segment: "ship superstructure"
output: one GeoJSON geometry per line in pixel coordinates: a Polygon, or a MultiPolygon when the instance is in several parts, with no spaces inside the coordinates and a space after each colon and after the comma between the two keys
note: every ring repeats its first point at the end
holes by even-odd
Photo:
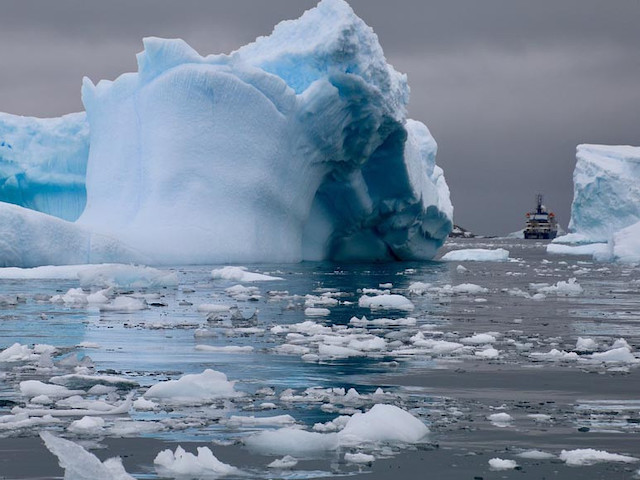
{"type": "Polygon", "coordinates": [[[543,204],[543,194],[537,194],[536,199],[537,206],[535,211],[526,214],[527,219],[526,226],[524,230],[524,239],[552,239],[556,237],[558,232],[558,225],[554,213],[548,212],[546,208],[543,204]]]}

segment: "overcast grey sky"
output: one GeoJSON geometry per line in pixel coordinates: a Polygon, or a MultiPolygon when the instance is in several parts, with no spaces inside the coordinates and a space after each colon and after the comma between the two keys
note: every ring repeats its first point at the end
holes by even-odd
{"type": "MultiPolygon", "coordinates": [[[[569,219],[576,145],[580,143],[640,144],[640,0],[400,0],[394,1],[350,0],[353,9],[376,31],[389,62],[408,76],[411,89],[410,116],[426,123],[439,144],[438,162],[443,168],[452,193],[456,223],[481,234],[502,234],[522,228],[525,212],[533,206],[534,194],[541,191],[565,227],[569,219]]],[[[80,87],[84,74],[96,81],[136,69],[135,58],[144,36],[182,37],[202,54],[229,52],[261,35],[268,35],[278,20],[295,18],[317,2],[305,0],[108,0],[2,0],[0,6],[0,111],[45,117],[81,110],[80,87]]]]}

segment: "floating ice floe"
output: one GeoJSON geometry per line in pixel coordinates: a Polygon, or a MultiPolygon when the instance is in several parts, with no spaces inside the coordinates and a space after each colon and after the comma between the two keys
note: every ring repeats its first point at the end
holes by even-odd
{"type": "Polygon", "coordinates": [[[285,453],[297,455],[304,455],[336,449],[342,446],[353,446],[383,443],[390,443],[411,444],[420,442],[429,432],[428,428],[418,419],[406,411],[396,406],[384,404],[376,404],[367,413],[357,413],[345,419],[341,430],[335,433],[325,433],[313,432],[292,428],[284,428],[272,431],[259,432],[246,439],[245,443],[250,447],[264,453],[279,454],[285,453]]]}
{"type": "Polygon", "coordinates": [[[286,454],[283,458],[277,459],[273,461],[267,465],[268,468],[279,469],[288,469],[292,468],[297,465],[298,461],[296,458],[286,454]]]}
{"type": "Polygon", "coordinates": [[[197,447],[198,456],[185,451],[182,447],[178,446],[174,453],[169,449],[164,450],[157,454],[154,460],[157,472],[161,475],[176,478],[207,478],[240,473],[237,468],[224,463],[217,459],[209,448],[205,447],[197,447]]]}
{"type": "Polygon", "coordinates": [[[188,374],[176,380],[170,380],[158,383],[150,387],[144,395],[146,399],[158,400],[164,403],[175,404],[202,404],[209,403],[218,399],[231,398],[242,395],[234,389],[235,382],[229,381],[224,373],[209,369],[207,369],[199,374],[188,374]]]}
{"type": "Polygon", "coordinates": [[[291,425],[296,423],[296,421],[291,415],[285,414],[284,415],[280,415],[268,417],[242,416],[233,415],[228,419],[227,424],[233,426],[276,426],[291,425]]]}
{"type": "Polygon", "coordinates": [[[555,285],[541,284],[530,284],[530,287],[536,289],[538,293],[546,295],[553,294],[561,296],[576,296],[582,294],[584,290],[581,285],[577,282],[575,276],[565,281],[558,281],[555,285]]]}
{"type": "Polygon", "coordinates": [[[0,362],[19,362],[37,360],[43,355],[49,355],[56,351],[55,347],[48,345],[44,345],[36,344],[33,348],[16,342],[0,352],[0,362]]]}
{"type": "Polygon", "coordinates": [[[49,450],[58,457],[59,464],[65,471],[64,480],[136,480],[125,471],[120,458],[111,458],[102,463],[95,455],[85,450],[82,446],[73,442],[55,436],[48,432],[41,432],[40,436],[49,450]]]}
{"type": "Polygon", "coordinates": [[[593,339],[589,338],[578,337],[574,351],[582,353],[587,352],[593,352],[598,350],[598,344],[593,339]]]}
{"type": "Polygon", "coordinates": [[[442,256],[441,260],[455,262],[468,261],[491,262],[506,262],[509,258],[509,251],[501,248],[495,249],[486,249],[479,248],[475,249],[460,249],[451,251],[442,256]]]}
{"type": "Polygon", "coordinates": [[[513,417],[504,411],[499,413],[491,414],[486,418],[494,425],[500,427],[504,427],[511,426],[513,421],[513,417]]]}
{"type": "Polygon", "coordinates": [[[251,346],[228,345],[220,346],[214,346],[201,344],[194,347],[198,351],[210,352],[215,353],[248,353],[253,351],[255,347],[251,346]]]}
{"type": "Polygon", "coordinates": [[[345,453],[344,457],[345,461],[349,463],[360,464],[369,464],[375,461],[375,456],[373,455],[367,454],[360,452],[356,453],[345,453]]]}
{"type": "Polygon", "coordinates": [[[76,420],[72,422],[67,428],[68,431],[76,434],[87,435],[97,435],[102,433],[105,422],[103,418],[101,417],[84,416],[80,420],[76,420]]]}
{"type": "Polygon", "coordinates": [[[362,296],[359,300],[359,306],[361,307],[373,309],[394,309],[408,311],[412,311],[415,307],[413,303],[407,298],[401,295],[395,294],[389,294],[391,295],[362,296]]]}
{"type": "Polygon", "coordinates": [[[329,309],[325,308],[321,308],[307,307],[304,311],[304,315],[308,317],[324,317],[330,315],[331,311],[329,309]]]}
{"type": "Polygon", "coordinates": [[[635,457],[618,454],[610,453],[606,451],[587,448],[589,449],[562,450],[559,457],[563,461],[568,465],[573,466],[586,466],[604,462],[612,462],[633,463],[639,461],[635,457]]]}
{"type": "Polygon", "coordinates": [[[123,295],[115,297],[110,303],[100,305],[100,311],[126,312],[132,312],[137,311],[144,310],[148,308],[147,302],[143,299],[123,295]]]}
{"type": "Polygon", "coordinates": [[[488,463],[491,469],[496,471],[509,470],[515,469],[518,466],[516,461],[507,459],[496,458],[489,459],[488,463]]]}
{"type": "Polygon", "coordinates": [[[517,454],[518,457],[527,459],[536,460],[543,460],[552,459],[556,458],[556,455],[546,452],[538,450],[527,450],[517,454]]]}
{"type": "Polygon", "coordinates": [[[599,257],[606,256],[609,252],[610,249],[607,243],[598,243],[582,245],[569,245],[557,243],[549,243],[546,248],[547,253],[560,255],[595,256],[599,257]]]}
{"type": "Polygon", "coordinates": [[[230,266],[224,267],[212,270],[211,275],[213,279],[220,279],[238,282],[249,282],[272,281],[283,280],[282,278],[254,272],[250,272],[246,267],[230,266]]]}

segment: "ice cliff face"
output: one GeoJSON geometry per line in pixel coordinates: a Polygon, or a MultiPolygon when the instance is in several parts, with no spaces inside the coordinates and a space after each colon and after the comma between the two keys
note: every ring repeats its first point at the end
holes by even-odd
{"type": "Polygon", "coordinates": [[[613,233],[640,220],[640,147],[592,145],[579,145],[577,149],[577,161],[574,173],[574,192],[569,229],[573,232],[584,235],[590,242],[607,242],[613,233]]]}
{"type": "MultiPolygon", "coordinates": [[[[95,85],[85,78],[82,94],[90,127],[90,150],[86,167],[86,207],[74,227],[110,237],[155,263],[281,262],[328,259],[355,260],[431,259],[451,229],[452,208],[442,170],[435,165],[436,143],[422,123],[405,119],[408,91],[406,77],[387,64],[375,33],[341,0],[325,0],[297,20],[280,23],[271,34],[228,55],[201,56],[182,40],[144,39],[144,51],[138,55],[138,72],[125,74],[114,81],[102,81],[95,85]]],[[[72,220],[72,207],[59,216],[72,220]]],[[[15,202],[44,211],[25,202],[15,202]]]]}
{"type": "Polygon", "coordinates": [[[598,255],[602,259],[606,257],[627,261],[640,261],[640,147],[624,146],[580,145],[577,149],[577,161],[574,173],[574,194],[569,229],[574,233],[557,239],[561,242],[600,243],[609,242],[609,255],[598,255]]]}
{"type": "Polygon", "coordinates": [[[84,208],[86,199],[85,192],[85,174],[89,148],[89,130],[84,113],[69,114],[59,118],[43,119],[24,117],[0,113],[0,201],[16,204],[70,221],[77,220],[84,208]]]}

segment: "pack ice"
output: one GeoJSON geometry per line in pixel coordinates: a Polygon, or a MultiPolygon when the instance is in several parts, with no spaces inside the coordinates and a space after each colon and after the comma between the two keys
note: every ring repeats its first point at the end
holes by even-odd
{"type": "MultiPolygon", "coordinates": [[[[624,146],[585,145],[577,146],[577,161],[574,173],[574,195],[569,226],[570,234],[556,239],[554,243],[576,243],[593,245],[574,247],[576,254],[592,253],[600,259],[612,259],[635,262],[640,261],[640,147],[624,146]]],[[[550,252],[571,253],[567,249],[557,245],[549,245],[550,252]]]]}
{"type": "MultiPolygon", "coordinates": [[[[144,38],[144,51],[137,55],[138,72],[123,74],[114,81],[83,81],[82,98],[87,113],[46,120],[0,116],[0,178],[6,178],[0,199],[64,219],[69,232],[113,239],[114,246],[100,251],[100,261],[120,261],[122,252],[137,254],[142,262],[158,264],[320,260],[403,260],[432,258],[452,228],[452,207],[442,170],[435,164],[436,144],[425,124],[406,118],[409,90],[406,77],[387,63],[376,35],[343,0],[324,0],[296,20],[279,23],[271,34],[228,54],[201,56],[181,39],[144,38]]],[[[7,265],[33,264],[30,251],[7,254],[7,246],[0,246],[0,263],[7,265]]],[[[23,235],[40,236],[48,234],[33,226],[23,235]]],[[[95,261],[85,243],[82,263],[95,261]]],[[[30,215],[25,207],[12,215],[30,215]]],[[[72,263],[76,259],[60,258],[59,263],[72,263]]],[[[56,245],[55,234],[47,243],[56,245]]]]}

